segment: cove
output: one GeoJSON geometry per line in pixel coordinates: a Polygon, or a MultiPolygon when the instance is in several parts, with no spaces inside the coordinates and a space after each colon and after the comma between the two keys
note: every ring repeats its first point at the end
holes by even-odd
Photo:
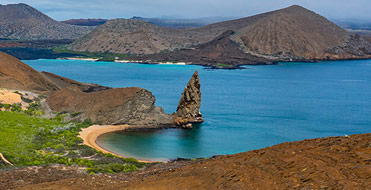
{"type": "Polygon", "coordinates": [[[367,133],[371,132],[371,60],[336,61],[315,63],[282,63],[270,66],[248,66],[242,70],[207,70],[200,66],[127,64],[108,62],[95,62],[75,60],[30,60],[23,61],[39,71],[46,71],[83,82],[97,83],[103,85],[114,87],[138,86],[152,91],[157,100],[156,106],[161,106],[169,113],[175,112],[182,91],[194,71],[198,69],[201,82],[202,98],[201,112],[204,116],[205,122],[191,130],[171,129],[141,132],[120,132],[107,134],[100,137],[98,143],[110,151],[127,156],[141,159],[158,160],[174,159],[179,157],[188,158],[206,157],[222,154],[232,154],[265,147],[289,141],[301,140],[311,138],[367,133]]]}

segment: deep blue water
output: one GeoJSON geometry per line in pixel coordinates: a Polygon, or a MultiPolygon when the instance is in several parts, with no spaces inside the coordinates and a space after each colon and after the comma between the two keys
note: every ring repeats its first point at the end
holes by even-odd
{"type": "Polygon", "coordinates": [[[159,65],[126,64],[107,62],[98,62],[63,60],[34,60],[25,62],[36,69],[42,71],[47,71],[83,82],[90,82],[115,87],[138,86],[152,91],[157,100],[156,106],[162,106],[166,112],[171,113],[175,111],[182,92],[188,81],[195,70],[199,71],[202,88],[202,105],[201,109],[205,122],[194,130],[187,130],[171,129],[141,133],[114,133],[102,136],[98,141],[101,145],[117,153],[143,159],[162,159],[206,157],[219,154],[231,154],[265,147],[284,142],[300,140],[311,138],[367,133],[371,132],[371,60],[349,61],[339,61],[315,63],[284,63],[274,66],[254,66],[244,70],[207,70],[199,66],[159,65]]]}

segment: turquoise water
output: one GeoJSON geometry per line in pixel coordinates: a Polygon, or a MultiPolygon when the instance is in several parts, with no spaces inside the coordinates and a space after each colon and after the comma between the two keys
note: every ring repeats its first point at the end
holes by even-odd
{"type": "Polygon", "coordinates": [[[162,106],[166,112],[171,113],[175,111],[181,94],[189,79],[195,70],[199,71],[202,88],[202,104],[201,111],[204,116],[205,122],[193,130],[185,130],[171,129],[148,132],[112,133],[101,137],[98,142],[106,148],[117,153],[142,159],[160,160],[164,159],[206,157],[221,154],[231,154],[265,147],[284,142],[300,140],[311,138],[366,133],[371,132],[371,60],[351,61],[341,61],[314,63],[284,63],[274,66],[256,66],[243,70],[207,70],[199,66],[159,65],[125,64],[106,62],[98,62],[63,60],[33,60],[25,62],[36,69],[51,72],[80,81],[89,82],[115,87],[137,86],[148,89],[156,96],[158,106],[162,106]]]}

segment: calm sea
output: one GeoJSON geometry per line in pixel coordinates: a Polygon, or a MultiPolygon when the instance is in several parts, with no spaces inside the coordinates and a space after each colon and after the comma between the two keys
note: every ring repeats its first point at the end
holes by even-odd
{"type": "Polygon", "coordinates": [[[166,112],[171,113],[175,111],[182,92],[188,81],[195,70],[199,71],[202,88],[202,105],[201,109],[205,122],[192,130],[169,129],[149,132],[112,133],[103,136],[99,139],[99,143],[106,148],[116,153],[141,159],[161,160],[165,159],[206,157],[223,154],[231,154],[274,145],[283,142],[301,140],[311,138],[367,133],[371,132],[371,60],[339,61],[312,63],[283,63],[273,66],[253,66],[243,70],[208,70],[198,66],[129,64],[107,62],[96,62],[69,60],[33,60],[24,62],[38,70],[52,72],[62,76],[85,82],[89,82],[114,87],[138,86],[152,91],[157,100],[156,106],[162,106],[166,112]]]}

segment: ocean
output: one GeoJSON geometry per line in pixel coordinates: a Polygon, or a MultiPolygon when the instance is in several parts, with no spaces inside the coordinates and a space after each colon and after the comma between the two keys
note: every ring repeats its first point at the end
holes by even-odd
{"type": "Polygon", "coordinates": [[[26,60],[25,63],[40,71],[46,71],[83,82],[95,83],[113,87],[126,87],[135,86],[151,90],[156,98],[156,106],[162,106],[167,113],[175,112],[182,92],[194,71],[198,69],[201,82],[202,100],[201,111],[204,117],[205,122],[197,126],[192,130],[170,129],[142,132],[117,132],[104,135],[98,139],[99,144],[107,149],[119,154],[145,160],[166,160],[180,158],[190,158],[209,157],[214,155],[231,154],[262,148],[280,143],[322,137],[351,135],[371,132],[371,60],[333,61],[326,61],[318,63],[282,63],[278,65],[264,66],[247,66],[242,70],[209,70],[201,66],[187,65],[150,65],[129,63],[97,62],[74,60],[45,60],[26,60]]]}

